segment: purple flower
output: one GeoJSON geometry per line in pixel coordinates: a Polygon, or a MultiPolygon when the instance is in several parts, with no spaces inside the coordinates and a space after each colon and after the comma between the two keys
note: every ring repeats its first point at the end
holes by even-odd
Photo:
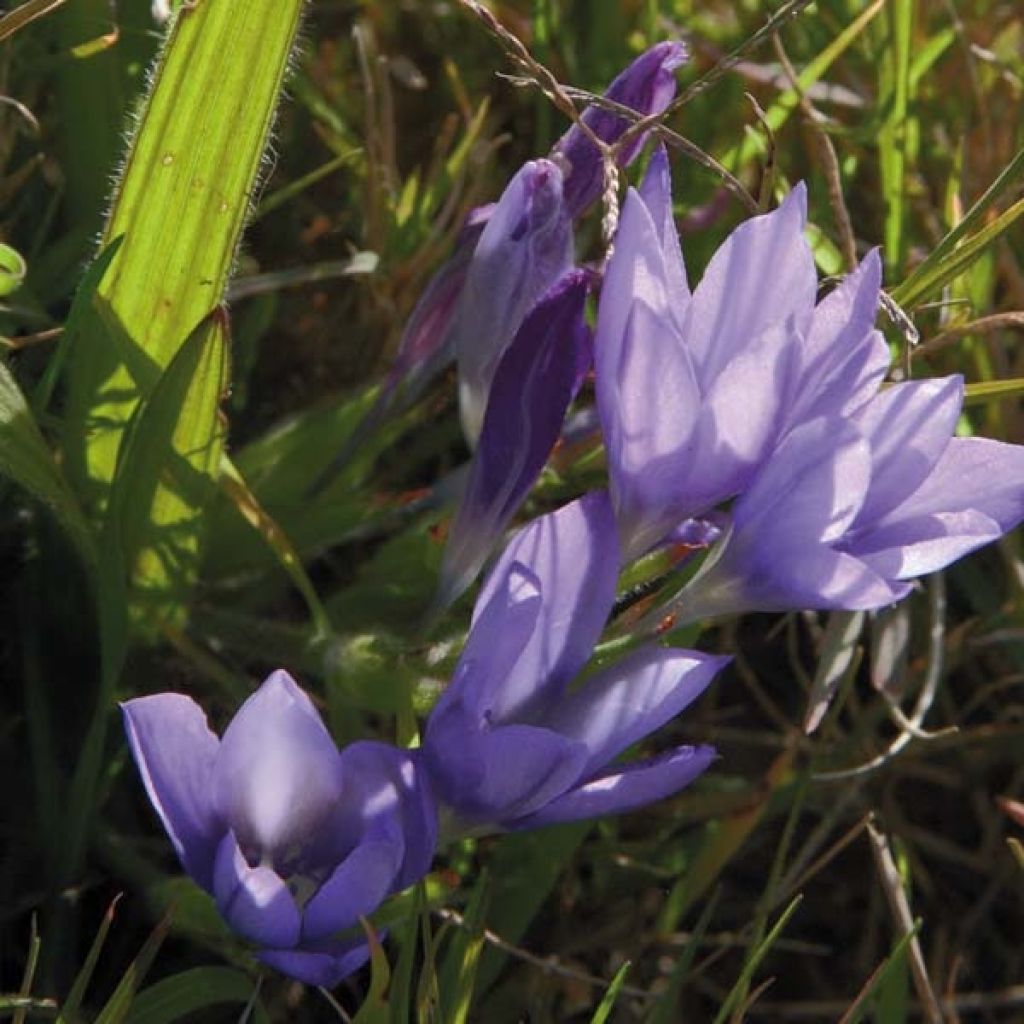
{"type": "Polygon", "coordinates": [[[510,182],[490,216],[473,253],[466,275],[452,329],[459,372],[460,404],[464,431],[471,444],[475,444],[481,430],[490,387],[499,362],[533,305],[570,267],[573,259],[571,221],[563,199],[561,170],[551,161],[539,160],[526,163],[510,182]]]}
{"type": "Polygon", "coordinates": [[[963,399],[963,379],[952,377],[892,385],[851,416],[824,415],[793,430],[736,503],[729,532],[707,566],[677,598],[687,618],[755,610],[821,608],[872,609],[903,598],[915,577],[939,570],[974,549],[1001,536],[1024,519],[1024,447],[982,439],[952,437],[963,399]]]}
{"type": "MultiPolygon", "coordinates": [[[[606,92],[606,97],[645,116],[662,112],[673,99],[676,91],[675,70],[687,60],[686,46],[679,42],[662,42],[647,50],[618,75],[606,92]]],[[[599,197],[602,191],[603,173],[601,157],[593,144],[577,126],[573,125],[554,146],[551,156],[566,166],[565,201],[573,217],[577,217],[599,197]]],[[[630,122],[616,114],[592,105],[583,112],[582,119],[599,139],[612,144],[622,136],[630,122]]],[[[618,156],[619,166],[627,166],[638,155],[646,138],[642,135],[630,142],[618,156]]]]}
{"type": "Polygon", "coordinates": [[[700,283],[691,294],[672,214],[668,161],[663,149],[657,150],[640,190],[629,190],[602,288],[595,342],[596,391],[608,456],[611,491],[627,561],[659,543],[681,520],[700,515],[746,488],[762,462],[793,426],[826,410],[851,413],[874,394],[888,366],[888,350],[874,326],[881,268],[874,252],[823,301],[815,306],[817,282],[812,254],[802,234],[806,217],[804,187],[796,187],[775,212],[743,222],[714,254],[700,283]]]}
{"type": "Polygon", "coordinates": [[[715,756],[712,747],[680,747],[654,760],[611,765],[622,752],[679,713],[701,693],[727,659],[692,652],[652,647],[639,650],[570,689],[597,641],[613,603],[619,564],[614,519],[605,493],[593,493],[533,522],[515,536],[485,583],[475,607],[471,631],[453,679],[428,720],[424,740],[424,760],[441,800],[449,806],[457,827],[523,828],[625,811],[673,793],[701,774],[715,756]]]}
{"type": "Polygon", "coordinates": [[[322,474],[316,486],[323,487],[353,457],[394,408],[409,406],[454,356],[453,324],[473,253],[493,208],[493,204],[472,210],[449,258],[432,277],[412,312],[401,337],[397,354],[373,404],[349,436],[342,449],[322,474]]]}
{"type": "Polygon", "coordinates": [[[436,843],[436,812],[414,755],[374,742],[357,742],[339,753],[310,701],[285,671],[277,671],[242,705],[220,740],[211,732],[201,709],[187,696],[170,693],[134,699],[122,704],[129,744],[149,796],[187,873],[212,895],[220,912],[232,929],[259,947],[258,958],[283,972],[311,984],[333,986],[368,959],[367,941],[359,928],[359,917],[370,914],[388,894],[404,889],[427,871],[436,843]]]}
{"type": "Polygon", "coordinates": [[[439,603],[443,605],[458,596],[478,573],[492,547],[533,484],[558,439],[569,404],[574,397],[591,358],[591,335],[583,315],[590,277],[582,270],[568,272],[532,309],[498,364],[491,387],[479,442],[471,463],[467,484],[451,528],[442,564],[439,603]]]}

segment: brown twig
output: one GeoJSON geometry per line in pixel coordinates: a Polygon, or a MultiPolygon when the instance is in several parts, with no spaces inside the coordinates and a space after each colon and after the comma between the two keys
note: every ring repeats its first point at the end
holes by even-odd
{"type": "Polygon", "coordinates": [[[965,337],[975,334],[984,334],[1006,329],[1024,329],[1024,311],[1012,311],[1003,313],[992,314],[969,322],[948,328],[917,347],[913,352],[913,358],[931,354],[952,345],[965,337]]]}
{"type": "MultiPolygon", "coordinates": [[[[913,931],[914,923],[906,893],[897,867],[894,861],[886,838],[870,821],[867,825],[867,832],[878,873],[891,914],[901,937],[913,931]]],[[[931,1024],[943,1024],[943,1015],[929,978],[918,938],[914,934],[907,943],[907,953],[913,979],[925,1018],[931,1024]]]]}
{"type": "MultiPolygon", "coordinates": [[[[931,601],[931,622],[929,638],[929,656],[928,665],[915,707],[905,727],[885,751],[867,762],[853,768],[814,774],[815,781],[839,781],[868,774],[888,763],[910,743],[916,733],[920,736],[920,728],[934,700],[943,671],[944,659],[946,598],[944,581],[940,573],[936,573],[929,579],[929,590],[931,601]]],[[[948,736],[951,730],[944,730],[938,733],[927,734],[929,740],[948,736]]]]}
{"type": "Polygon", "coordinates": [[[772,37],[775,51],[791,88],[797,96],[804,122],[817,144],[827,184],[829,200],[839,237],[841,250],[847,270],[853,270],[857,264],[856,243],[851,220],[843,194],[840,167],[835,148],[830,137],[821,127],[822,116],[813,105],[800,85],[798,75],[789,59],[779,34],[775,32],[772,37]]]}
{"type": "MultiPolygon", "coordinates": [[[[755,214],[759,211],[757,202],[739,180],[712,156],[684,136],[662,124],[657,124],[650,131],[669,145],[678,150],[721,179],[723,185],[744,207],[748,213],[755,214]]],[[[631,108],[608,98],[582,89],[566,86],[565,90],[573,99],[615,114],[634,123],[639,122],[644,116],[631,108]]]]}
{"type": "Polygon", "coordinates": [[[622,135],[613,148],[616,152],[624,148],[641,135],[666,119],[716,82],[737,65],[748,51],[754,48],[809,6],[812,0],[790,0],[773,13],[757,31],[719,61],[707,72],[688,87],[660,113],[647,116],[637,122],[622,135]]]}

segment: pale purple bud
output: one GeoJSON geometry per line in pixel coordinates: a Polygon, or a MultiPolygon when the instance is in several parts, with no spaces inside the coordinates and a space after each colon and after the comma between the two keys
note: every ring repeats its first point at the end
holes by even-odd
{"type": "Polygon", "coordinates": [[[541,296],[570,268],[572,261],[572,224],[563,200],[561,171],[551,161],[539,160],[526,163],[511,181],[490,215],[469,263],[453,327],[455,352],[458,364],[462,421],[467,440],[474,446],[481,430],[491,383],[500,360],[526,316],[541,296]]]}

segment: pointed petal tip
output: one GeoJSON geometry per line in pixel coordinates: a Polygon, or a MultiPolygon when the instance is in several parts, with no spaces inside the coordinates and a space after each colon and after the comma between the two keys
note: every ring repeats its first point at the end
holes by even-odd
{"type": "Polygon", "coordinates": [[[687,46],[680,40],[668,41],[666,55],[662,62],[662,66],[670,70],[674,70],[686,63],[689,58],[689,52],[687,46]]]}
{"type": "Polygon", "coordinates": [[[808,213],[808,198],[806,182],[800,181],[795,184],[779,206],[779,210],[787,210],[794,209],[798,212],[802,228],[806,225],[808,213]]]}

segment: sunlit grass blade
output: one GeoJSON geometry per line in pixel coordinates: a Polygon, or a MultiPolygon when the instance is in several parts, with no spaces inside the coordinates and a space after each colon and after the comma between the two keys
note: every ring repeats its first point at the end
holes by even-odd
{"type": "Polygon", "coordinates": [[[909,116],[911,52],[914,12],[914,0],[894,0],[888,7],[889,23],[887,42],[881,64],[882,81],[885,92],[883,103],[887,107],[885,121],[878,135],[882,188],[885,203],[884,248],[886,265],[895,269],[902,269],[905,252],[905,179],[913,122],[909,116]]]}
{"type": "Polygon", "coordinates": [[[113,477],[122,434],[136,407],[177,352],[188,330],[221,302],[250,201],[302,9],[302,0],[276,2],[206,0],[179,8],[130,149],[104,232],[104,241],[124,235],[124,242],[99,289],[100,310],[72,353],[66,433],[69,457],[83,481],[91,481],[100,500],[113,477]]]}
{"type": "Polygon", "coordinates": [[[591,1024],[606,1024],[614,1007],[632,964],[628,961],[620,967],[600,1003],[591,1020],[591,1024]]]}
{"type": "Polygon", "coordinates": [[[1017,180],[1024,172],[1024,149],[1020,149],[1013,158],[963,217],[929,252],[927,257],[900,288],[906,288],[931,264],[943,261],[955,248],[962,239],[981,224],[990,208],[1017,180]]]}
{"type": "MultiPolygon", "coordinates": [[[[885,7],[885,0],[873,0],[834,40],[810,61],[797,77],[800,90],[805,91],[818,82],[838,59],[857,39],[871,21],[885,7]]],[[[800,94],[793,88],[784,91],[765,112],[766,123],[773,132],[777,132],[799,106],[800,94]]],[[[749,135],[744,140],[731,147],[720,159],[721,163],[734,171],[744,166],[759,154],[762,143],[756,135],[749,135]]]]}
{"type": "Polygon", "coordinates": [[[140,407],[128,433],[111,492],[110,506],[104,530],[99,597],[101,665],[99,693],[72,782],[67,840],[61,850],[65,879],[70,879],[78,867],[94,822],[94,806],[113,694],[127,650],[131,617],[154,627],[184,621],[187,595],[198,568],[200,531],[203,508],[215,489],[215,476],[223,450],[223,432],[217,404],[227,381],[226,319],[220,312],[202,322],[192,333],[144,405],[140,407]]]}
{"type": "Polygon", "coordinates": [[[442,1004],[447,1010],[446,1019],[455,1024],[465,1024],[470,1011],[479,962],[485,939],[485,923],[489,898],[489,876],[484,872],[474,889],[464,915],[461,929],[455,932],[439,974],[439,981],[442,1004]]]}
{"type": "Polygon", "coordinates": [[[353,1020],[353,1024],[390,1024],[390,1015],[386,995],[391,975],[390,969],[386,955],[374,929],[365,919],[360,919],[371,950],[371,977],[370,986],[362,1005],[353,1020]]]}
{"type": "Polygon", "coordinates": [[[911,307],[935,295],[948,283],[961,275],[1007,231],[1024,212],[1024,199],[1020,199],[987,225],[965,239],[958,246],[941,258],[936,258],[937,249],[931,253],[904,282],[892,291],[891,296],[900,306],[911,307]]]}
{"type": "MultiPolygon", "coordinates": [[[[163,979],[140,992],[136,997],[125,1019],[126,1024],[169,1024],[192,1019],[192,1015],[213,1006],[228,1004],[246,1006],[250,1001],[257,986],[253,978],[234,968],[213,966],[193,968],[163,979]]],[[[252,1004],[249,1019],[252,1024],[269,1024],[269,1017],[258,997],[252,1004]]]]}
{"type": "Polygon", "coordinates": [[[991,381],[974,382],[966,385],[965,390],[965,405],[975,405],[998,400],[1016,397],[1024,393],[1024,377],[991,381]]]}
{"type": "Polygon", "coordinates": [[[105,536],[107,551],[121,556],[131,596],[150,622],[182,622],[188,591],[197,574],[203,510],[214,491],[223,451],[224,433],[218,403],[228,383],[227,316],[220,312],[205,320],[193,331],[144,405],[140,407],[126,437],[113,486],[105,536]]]}

